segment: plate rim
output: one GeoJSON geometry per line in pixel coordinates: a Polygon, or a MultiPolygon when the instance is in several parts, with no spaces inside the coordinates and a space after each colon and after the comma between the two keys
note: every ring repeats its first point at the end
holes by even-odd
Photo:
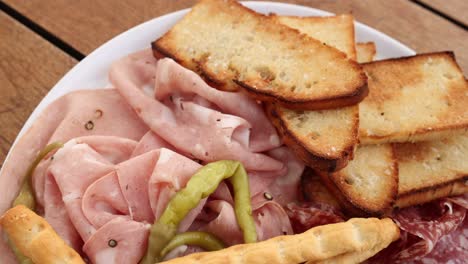
{"type": "MultiPolygon", "coordinates": [[[[114,43],[126,38],[130,35],[143,29],[154,23],[167,24],[166,20],[170,20],[174,17],[182,16],[192,8],[186,8],[180,10],[168,13],[148,20],[126,30],[113,37],[95,49],[75,65],[65,74],[57,82],[47,93],[36,106],[27,119],[18,133],[6,156],[1,169],[0,170],[0,175],[3,169],[4,164],[8,162],[11,152],[19,140],[31,126],[34,121],[43,110],[55,100],[63,95],[60,90],[65,90],[65,84],[88,65],[93,63],[100,54],[105,52],[114,43]]],[[[328,16],[336,14],[312,7],[289,3],[265,1],[241,1],[242,4],[254,10],[265,8],[284,10],[289,9],[299,9],[309,13],[316,13],[320,16],[328,16]]],[[[399,41],[384,33],[365,24],[355,20],[355,34],[360,30],[368,32],[377,38],[385,40],[391,46],[397,49],[409,56],[416,54],[416,52],[399,41]]],[[[100,89],[98,88],[83,87],[78,89],[72,88],[73,90],[90,89],[100,89]]],[[[126,54],[121,55],[125,56],[126,54]]]]}

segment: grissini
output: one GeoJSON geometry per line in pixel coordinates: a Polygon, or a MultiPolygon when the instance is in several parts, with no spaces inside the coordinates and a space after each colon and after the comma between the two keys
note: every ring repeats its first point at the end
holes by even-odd
{"type": "Polygon", "coordinates": [[[301,263],[305,262],[310,263],[359,263],[372,256],[382,249],[386,247],[393,241],[399,238],[399,229],[393,221],[387,218],[380,220],[376,218],[353,218],[346,222],[321,226],[313,228],[301,234],[276,237],[265,241],[249,244],[243,244],[230,247],[219,251],[198,253],[193,254],[170,260],[164,263],[170,264],[185,263],[234,263],[238,264],[243,263],[266,263],[270,264],[277,263],[301,263]]]}
{"type": "Polygon", "coordinates": [[[23,205],[19,205],[8,210],[0,219],[0,224],[8,236],[11,242],[27,257],[31,259],[33,263],[38,264],[84,264],[85,263],[77,252],[67,245],[63,239],[57,234],[44,218],[41,217],[23,205]]]}

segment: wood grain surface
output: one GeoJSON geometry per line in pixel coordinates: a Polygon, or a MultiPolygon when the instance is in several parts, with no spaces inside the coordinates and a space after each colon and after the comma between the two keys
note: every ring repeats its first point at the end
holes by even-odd
{"type": "MultiPolygon", "coordinates": [[[[87,54],[114,36],[146,20],[193,5],[197,1],[191,0],[175,0],[171,1],[163,0],[142,0],[138,1],[124,0],[120,1],[106,0],[95,1],[91,0],[72,1],[60,0],[26,1],[14,0],[6,0],[5,2],[26,16],[30,18],[81,52],[87,54]]],[[[318,8],[336,13],[353,13],[356,19],[389,35],[419,52],[450,50],[455,51],[457,59],[466,73],[468,73],[468,33],[460,27],[412,2],[404,0],[280,0],[278,2],[291,3],[318,8]]]]}
{"type": "Polygon", "coordinates": [[[468,0],[418,0],[416,1],[421,2],[434,9],[457,21],[466,26],[468,26],[468,0]]]}
{"type": "Polygon", "coordinates": [[[0,116],[0,164],[3,164],[4,159],[10,147],[24,123],[32,111],[50,89],[76,62],[75,60],[14,20],[4,13],[0,11],[0,34],[1,38],[0,45],[0,116]]]}
{"type": "MultiPolygon", "coordinates": [[[[7,15],[0,13],[0,49],[0,93],[0,124],[0,162],[2,162],[16,135],[31,112],[46,93],[76,62],[72,57],[7,15]]],[[[137,1],[125,0],[116,1],[110,0],[95,1],[91,0],[70,1],[66,0],[4,0],[3,2],[15,11],[80,52],[86,55],[114,36],[132,27],[150,19],[175,11],[192,6],[197,0],[141,0],[137,1]]],[[[468,32],[462,27],[411,1],[403,0],[281,0],[274,2],[284,2],[312,7],[336,13],[353,13],[356,19],[398,40],[419,52],[453,50],[466,75],[468,71],[468,32]]],[[[468,15],[467,0],[417,0],[449,17],[466,25],[468,15]]]]}

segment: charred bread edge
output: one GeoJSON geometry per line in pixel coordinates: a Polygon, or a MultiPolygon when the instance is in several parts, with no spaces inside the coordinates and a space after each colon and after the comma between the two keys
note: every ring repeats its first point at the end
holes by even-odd
{"type": "MultiPolygon", "coordinates": [[[[244,82],[236,80],[231,80],[232,82],[245,89],[250,94],[257,99],[272,102],[277,102],[288,108],[306,110],[317,110],[334,108],[346,106],[354,105],[362,101],[368,95],[367,76],[359,63],[354,60],[347,58],[346,54],[336,48],[330,47],[343,56],[353,67],[360,70],[359,79],[355,85],[356,89],[345,94],[317,99],[307,99],[293,98],[287,99],[279,95],[264,90],[260,91],[244,82]]],[[[226,90],[230,91],[235,90],[229,82],[225,83],[218,80],[210,73],[203,69],[203,62],[201,57],[197,59],[193,59],[193,63],[197,65],[197,73],[210,85],[221,90],[226,90]]],[[[302,34],[298,30],[287,26],[266,15],[258,13],[244,6],[236,1],[228,1],[250,13],[261,17],[262,19],[269,20],[281,27],[285,30],[299,34],[301,38],[305,38],[311,41],[322,43],[309,36],[302,34]]],[[[177,58],[177,54],[171,53],[159,45],[157,42],[172,31],[171,29],[159,38],[151,43],[154,56],[159,59],[164,56],[172,58],[177,62],[190,69],[181,59],[177,58]]]]}
{"type": "Polygon", "coordinates": [[[361,217],[367,217],[370,215],[381,217],[389,213],[385,211],[372,211],[370,212],[364,209],[354,205],[352,202],[347,199],[336,185],[330,178],[328,173],[324,172],[316,171],[316,173],[321,179],[324,184],[336,199],[341,206],[344,210],[347,215],[351,215],[361,217]]]}
{"type": "Polygon", "coordinates": [[[423,57],[435,55],[449,55],[454,63],[460,71],[461,73],[462,71],[460,67],[456,62],[456,59],[455,55],[453,51],[439,51],[435,52],[419,53],[414,55],[391,58],[369,62],[359,64],[365,66],[369,64],[374,64],[385,63],[391,61],[396,61],[409,60],[418,57],[423,57]]]}
{"type": "Polygon", "coordinates": [[[393,163],[394,171],[393,175],[396,182],[392,189],[392,197],[390,197],[390,202],[387,207],[380,208],[376,210],[359,204],[359,201],[351,199],[345,195],[339,186],[330,175],[330,173],[316,171],[317,175],[319,175],[322,180],[327,188],[332,192],[337,199],[339,203],[343,206],[345,210],[352,214],[355,214],[361,216],[367,216],[371,215],[376,216],[382,216],[389,215],[393,208],[398,196],[398,180],[399,182],[398,173],[398,163],[396,159],[395,148],[392,144],[391,146],[393,163]]]}
{"type": "MultiPolygon", "coordinates": [[[[305,16],[283,15],[279,15],[275,13],[270,13],[267,15],[276,19],[280,19],[281,17],[288,18],[296,18],[300,19],[304,21],[326,20],[339,18],[343,19],[351,19],[353,24],[351,27],[350,36],[348,36],[352,39],[352,43],[354,43],[352,50],[352,54],[349,54],[351,59],[357,61],[357,55],[356,44],[360,43],[356,43],[354,21],[355,21],[354,16],[352,13],[347,13],[331,15],[323,16],[305,16]]],[[[372,42],[366,42],[366,44],[369,43],[374,43],[372,42]]],[[[346,54],[346,53],[338,49],[340,51],[346,54]]],[[[374,47],[375,49],[375,45],[373,45],[374,47]]],[[[375,56],[375,51],[374,54],[375,56]]]]}
{"type": "Polygon", "coordinates": [[[468,175],[465,175],[461,178],[457,179],[447,182],[419,189],[411,190],[397,195],[397,199],[395,204],[395,208],[402,208],[410,206],[424,203],[432,201],[440,198],[468,193],[468,175]]]}
{"type": "Polygon", "coordinates": [[[319,110],[330,109],[348,106],[355,105],[362,101],[367,96],[369,92],[367,84],[359,87],[358,89],[353,91],[349,93],[334,97],[327,97],[319,99],[303,100],[299,98],[287,99],[279,95],[273,95],[267,91],[263,91],[258,90],[251,86],[241,81],[233,80],[233,82],[244,88],[250,95],[256,99],[269,102],[277,102],[281,105],[285,107],[290,109],[301,110],[319,110]]]}
{"type": "Polygon", "coordinates": [[[464,124],[460,124],[448,125],[440,127],[424,128],[420,128],[413,132],[408,134],[404,134],[398,132],[385,135],[379,136],[372,135],[372,136],[359,137],[360,143],[364,145],[371,144],[392,143],[401,143],[422,141],[426,141],[435,140],[448,137],[452,135],[456,135],[468,132],[468,123],[464,124]]]}
{"type": "MultiPolygon", "coordinates": [[[[259,100],[271,102],[277,102],[287,108],[305,110],[320,110],[336,108],[354,105],[362,101],[368,95],[369,91],[367,83],[351,93],[341,95],[337,97],[331,97],[314,100],[288,99],[278,95],[273,95],[267,91],[260,91],[241,81],[236,80],[232,80],[232,82],[245,89],[246,92],[254,98],[259,100]]],[[[203,69],[203,63],[199,61],[194,61],[197,65],[198,70],[196,71],[209,85],[222,90],[233,90],[226,87],[227,85],[219,81],[210,73],[203,69]]],[[[156,41],[151,43],[154,57],[158,59],[168,57],[183,65],[185,67],[190,68],[174,55],[157,45],[156,41]]]]}
{"type": "Polygon", "coordinates": [[[308,166],[321,171],[333,172],[345,167],[349,161],[353,159],[355,146],[358,141],[357,135],[358,131],[358,126],[354,130],[353,137],[354,139],[352,143],[344,149],[340,156],[334,157],[327,157],[321,154],[317,153],[303,145],[299,139],[289,130],[282,119],[278,114],[275,105],[271,103],[266,103],[265,105],[266,113],[270,120],[277,129],[285,144],[289,146],[298,157],[305,162],[308,166]]]}

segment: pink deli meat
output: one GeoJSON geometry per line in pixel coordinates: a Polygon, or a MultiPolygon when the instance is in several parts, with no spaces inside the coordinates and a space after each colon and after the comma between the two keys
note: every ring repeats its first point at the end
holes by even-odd
{"type": "Polygon", "coordinates": [[[225,159],[240,160],[247,170],[266,171],[276,171],[281,169],[283,164],[268,156],[254,151],[271,149],[281,144],[276,131],[266,117],[260,105],[243,94],[217,91],[207,85],[199,76],[168,59],[156,61],[153,57],[150,49],[133,54],[118,61],[110,68],[110,80],[143,121],[147,124],[150,129],[178,150],[187,153],[200,160],[208,162],[225,159]],[[147,91],[154,87],[154,96],[148,95],[147,91]]]}
{"type": "MultiPolygon", "coordinates": [[[[147,127],[132,110],[115,89],[103,89],[101,90],[87,90],[72,92],[61,97],[52,103],[42,112],[31,126],[12,148],[2,168],[0,176],[0,215],[4,213],[11,205],[19,190],[29,164],[33,162],[38,152],[49,143],[57,141],[65,142],[78,136],[101,135],[117,136],[137,140],[148,131],[147,127]]],[[[3,233],[0,227],[0,251],[3,263],[16,263],[14,256],[4,240],[3,233]]],[[[41,191],[37,191],[36,195],[41,196],[41,191]]]]}
{"type": "MultiPolygon", "coordinates": [[[[50,190],[44,193],[44,200],[59,200],[56,204],[43,204],[46,219],[67,242],[76,241],[78,235],[84,243],[83,252],[95,263],[103,263],[104,256],[115,259],[115,263],[135,263],[141,258],[144,251],[133,246],[109,248],[107,243],[110,238],[126,244],[146,245],[149,224],[159,217],[172,196],[185,185],[190,178],[201,166],[190,159],[166,148],[155,149],[134,157],[129,157],[137,143],[130,140],[114,137],[85,137],[74,139],[66,143],[64,147],[55,153],[45,173],[45,177],[50,178],[55,184],[44,189],[50,190]],[[59,215],[61,210],[66,210],[69,221],[63,221],[59,218],[48,219],[48,215],[59,215]],[[108,149],[112,144],[118,153],[98,152],[108,149]],[[122,234],[133,229],[136,236],[129,237],[122,234]],[[50,196],[61,195],[61,200],[50,196]],[[69,223],[73,225],[64,226],[69,223]]],[[[277,202],[267,201],[260,204],[254,204],[254,217],[257,225],[258,239],[265,239],[285,233],[290,235],[292,231],[287,215],[277,202]]],[[[232,206],[229,202],[221,200],[211,201],[208,206],[213,209],[213,203],[225,203],[228,211],[227,215],[219,209],[214,209],[218,215],[200,228],[221,235],[227,230],[232,229],[234,239],[239,233],[232,206]]],[[[182,232],[189,228],[204,206],[206,198],[184,219],[178,230],[182,232]]],[[[233,239],[231,243],[239,243],[243,240],[233,239]]]]}
{"type": "MultiPolygon", "coordinates": [[[[287,148],[283,147],[275,130],[256,101],[242,94],[218,91],[208,86],[194,73],[185,69],[168,58],[158,62],[152,58],[150,51],[146,50],[129,56],[115,63],[111,68],[110,79],[117,89],[77,91],[61,97],[49,106],[13,148],[0,176],[0,213],[4,212],[17,194],[27,167],[46,144],[57,141],[66,142],[65,146],[41,161],[34,172],[33,181],[39,211],[66,242],[94,263],[137,263],[145,251],[150,224],[161,215],[172,196],[184,186],[201,164],[222,159],[234,159],[242,161],[248,171],[253,205],[253,214],[260,240],[283,234],[292,234],[292,229],[288,216],[282,206],[297,200],[297,189],[304,166],[287,148]],[[115,248],[107,246],[110,238],[119,242],[115,248]]],[[[233,213],[233,198],[227,185],[222,183],[210,198],[202,200],[181,223],[178,230],[207,230],[227,239],[227,244],[242,243],[242,236],[233,213]]],[[[0,242],[0,252],[4,263],[17,263],[3,238],[0,242]]],[[[184,254],[197,251],[189,247],[184,254]]]]}

